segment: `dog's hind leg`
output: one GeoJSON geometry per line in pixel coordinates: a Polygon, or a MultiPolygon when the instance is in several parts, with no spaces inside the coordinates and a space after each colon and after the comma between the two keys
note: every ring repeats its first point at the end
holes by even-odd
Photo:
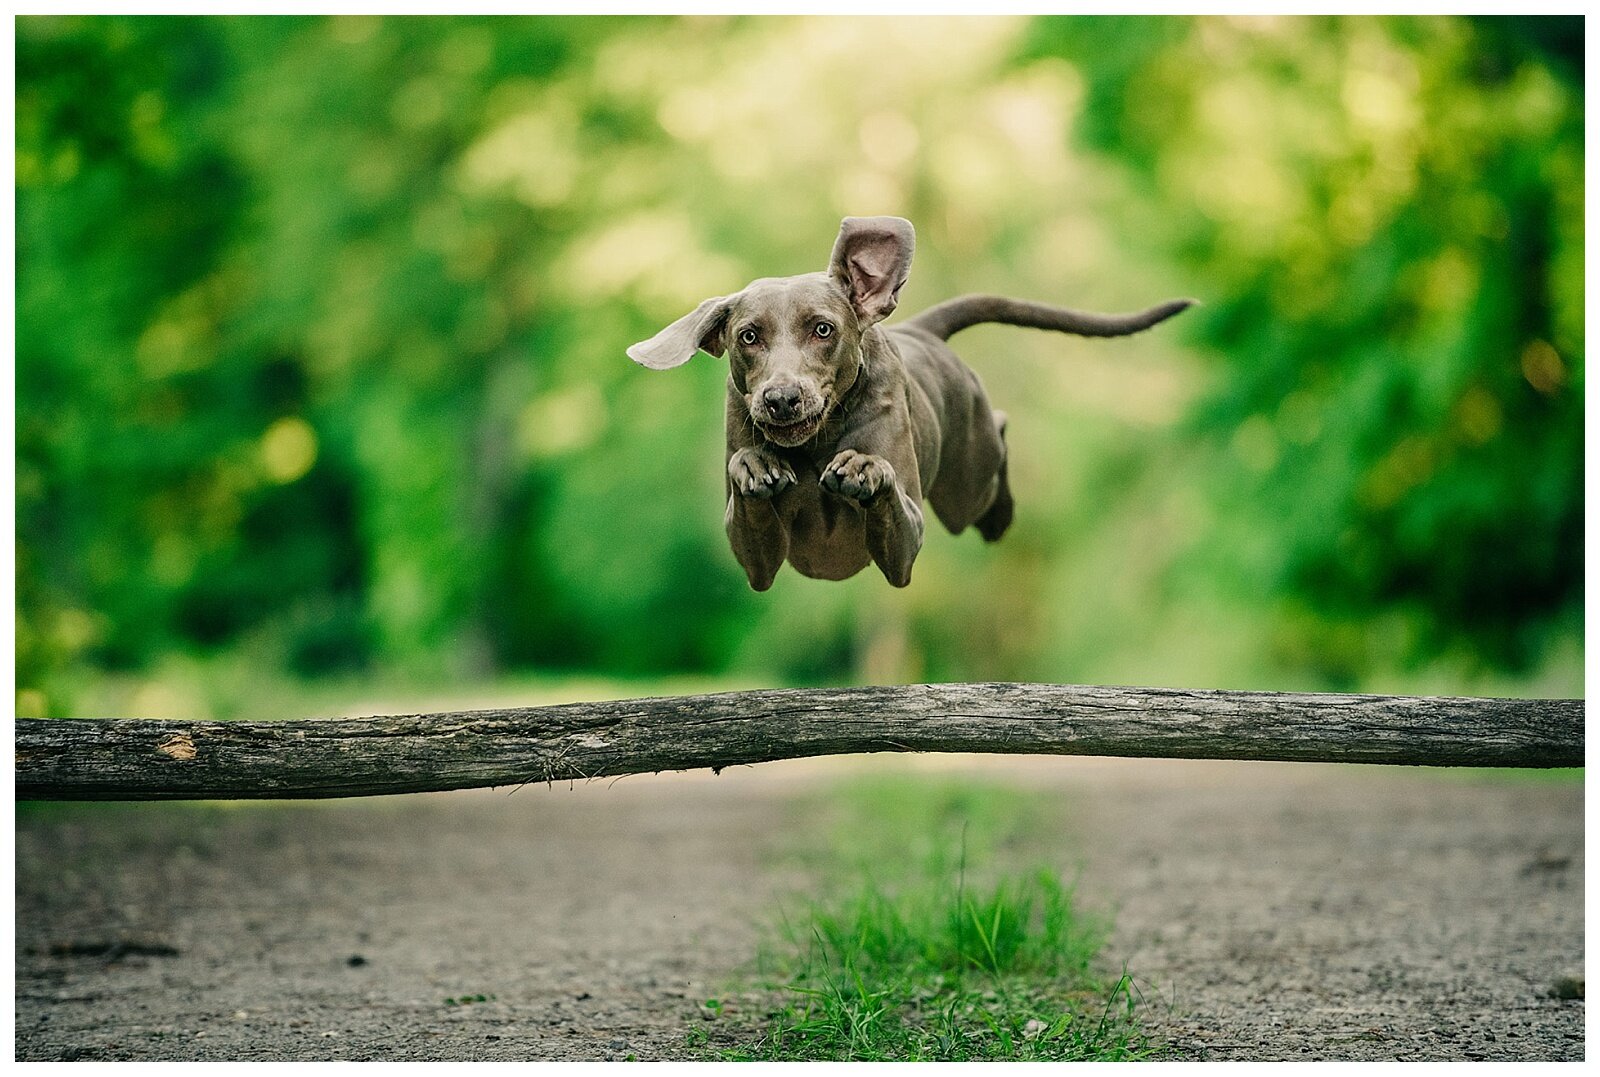
{"type": "Polygon", "coordinates": [[[1008,482],[1008,464],[1009,450],[1005,440],[1008,418],[1005,412],[995,410],[994,417],[1002,448],[1002,455],[996,478],[996,488],[995,495],[988,509],[976,520],[974,525],[984,540],[991,543],[999,540],[1013,522],[1014,504],[1008,482]]]}

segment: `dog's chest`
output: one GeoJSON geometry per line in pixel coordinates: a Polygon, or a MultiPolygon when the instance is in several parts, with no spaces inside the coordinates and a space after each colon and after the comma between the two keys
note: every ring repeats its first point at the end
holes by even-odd
{"type": "Polygon", "coordinates": [[[812,467],[806,475],[797,468],[798,483],[778,497],[775,506],[789,534],[788,560],[798,572],[815,578],[842,579],[854,574],[870,562],[862,510],[851,502],[824,492],[818,482],[818,469],[812,467]]]}

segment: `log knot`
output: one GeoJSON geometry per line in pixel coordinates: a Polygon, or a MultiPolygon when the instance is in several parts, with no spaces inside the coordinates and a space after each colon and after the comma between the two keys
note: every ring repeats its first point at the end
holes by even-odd
{"type": "Polygon", "coordinates": [[[169,735],[156,744],[156,751],[179,761],[191,761],[198,755],[197,749],[191,737],[182,733],[169,735]]]}

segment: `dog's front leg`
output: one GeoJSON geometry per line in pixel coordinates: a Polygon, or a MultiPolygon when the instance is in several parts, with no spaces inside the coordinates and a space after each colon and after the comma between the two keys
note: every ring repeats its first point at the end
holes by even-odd
{"type": "Polygon", "coordinates": [[[736,558],[744,568],[751,587],[758,592],[769,589],[788,554],[789,534],[777,510],[776,496],[795,483],[795,475],[788,465],[770,453],[755,447],[743,447],[731,452],[728,464],[728,499],[725,516],[725,529],[736,558]]]}
{"type": "Polygon", "coordinates": [[[824,489],[859,505],[863,511],[868,552],[892,585],[903,588],[909,584],[913,564],[923,540],[924,522],[920,504],[907,493],[893,464],[884,457],[846,448],[838,453],[823,471],[819,479],[824,489]]]}

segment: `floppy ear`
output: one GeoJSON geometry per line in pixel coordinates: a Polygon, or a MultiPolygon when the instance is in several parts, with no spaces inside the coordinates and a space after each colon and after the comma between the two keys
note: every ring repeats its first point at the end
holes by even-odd
{"type": "Polygon", "coordinates": [[[900,288],[907,279],[915,244],[914,230],[909,221],[896,217],[844,218],[832,254],[829,272],[843,287],[857,313],[863,329],[887,317],[896,307],[900,288]]]}
{"type": "Polygon", "coordinates": [[[625,353],[637,363],[652,369],[668,369],[686,363],[698,349],[719,357],[726,351],[725,322],[733,296],[706,299],[690,313],[670,324],[650,339],[634,344],[625,353]]]}

